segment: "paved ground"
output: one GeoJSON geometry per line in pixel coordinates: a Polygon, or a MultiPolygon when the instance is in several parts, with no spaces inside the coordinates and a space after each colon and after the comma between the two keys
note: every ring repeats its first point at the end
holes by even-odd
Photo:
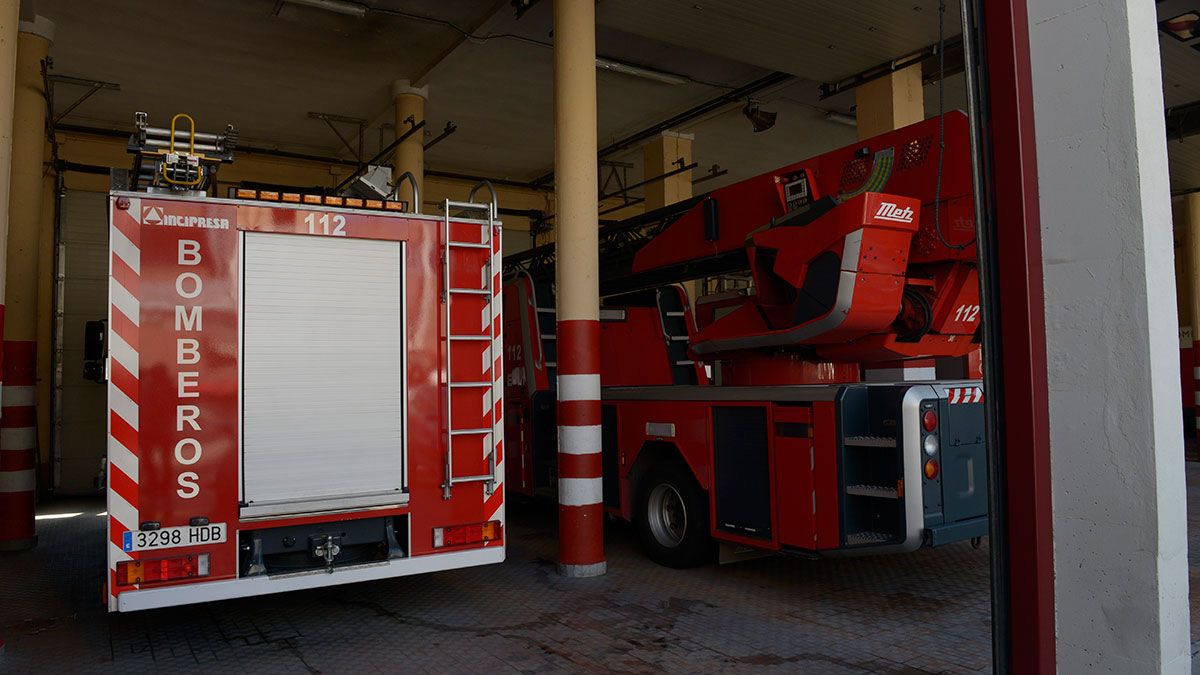
{"type": "Polygon", "coordinates": [[[990,666],[987,551],[965,544],[899,557],[816,561],[777,557],[681,572],[659,567],[640,556],[630,527],[617,523],[609,528],[610,574],[595,580],[561,579],[555,572],[552,509],[528,505],[510,510],[509,560],[502,566],[367,583],[330,589],[115,616],[99,610],[102,560],[102,506],[97,502],[48,503],[42,513],[82,513],[78,517],[40,520],[41,545],[34,551],[0,559],[0,634],[8,643],[0,671],[140,671],[369,672],[373,671],[446,672],[668,671],[694,673],[743,670],[750,666],[765,672],[973,672],[990,666]]]}
{"type": "MultiPolygon", "coordinates": [[[[775,558],[681,572],[658,567],[640,556],[629,527],[617,523],[609,528],[610,574],[595,580],[569,580],[558,577],[551,562],[554,552],[552,509],[527,506],[511,508],[509,560],[502,566],[367,583],[323,590],[116,616],[101,611],[102,505],[95,501],[47,503],[42,514],[81,513],[76,517],[40,520],[41,545],[34,551],[0,558],[0,636],[7,641],[7,653],[0,657],[0,672],[169,672],[186,670],[276,672],[648,672],[661,670],[692,673],[753,670],[768,672],[967,672],[989,669],[988,553],[963,544],[899,557],[815,561],[775,558]]],[[[1200,491],[1200,465],[1188,462],[1189,506],[1193,639],[1200,639],[1200,491]]]]}

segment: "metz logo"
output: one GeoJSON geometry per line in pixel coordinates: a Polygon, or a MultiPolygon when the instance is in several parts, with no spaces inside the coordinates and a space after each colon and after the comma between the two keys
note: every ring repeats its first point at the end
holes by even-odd
{"type": "Polygon", "coordinates": [[[213,218],[197,216],[169,214],[165,212],[164,208],[159,206],[145,206],[142,211],[142,223],[149,225],[163,225],[168,226],[213,229],[229,229],[229,220],[225,218],[213,218]]]}
{"type": "Polygon", "coordinates": [[[888,202],[882,202],[875,215],[876,218],[890,221],[906,223],[913,223],[914,213],[911,207],[900,208],[897,204],[888,202]]]}

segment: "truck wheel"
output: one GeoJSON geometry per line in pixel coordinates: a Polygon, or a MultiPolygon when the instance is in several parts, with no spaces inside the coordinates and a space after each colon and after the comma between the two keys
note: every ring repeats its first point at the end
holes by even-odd
{"type": "Polygon", "coordinates": [[[708,500],[687,468],[674,462],[653,467],[639,483],[636,525],[642,548],[649,558],[661,565],[679,569],[699,566],[711,560],[715,549],[709,534],[708,521],[708,500]]]}

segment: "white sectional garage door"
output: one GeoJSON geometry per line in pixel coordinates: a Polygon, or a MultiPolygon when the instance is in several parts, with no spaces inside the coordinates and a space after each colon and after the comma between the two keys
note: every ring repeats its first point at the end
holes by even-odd
{"type": "Polygon", "coordinates": [[[298,513],[400,502],[404,487],[403,268],[403,244],[395,242],[259,233],[246,233],[243,252],[243,479],[246,516],[298,513]]]}

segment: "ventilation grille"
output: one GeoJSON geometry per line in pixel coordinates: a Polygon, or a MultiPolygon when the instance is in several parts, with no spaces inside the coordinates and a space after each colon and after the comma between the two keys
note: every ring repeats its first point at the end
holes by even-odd
{"type": "Polygon", "coordinates": [[[867,159],[863,158],[856,158],[847,162],[844,166],[842,174],[838,185],[839,193],[845,193],[853,191],[859,188],[866,180],[868,176],[869,166],[867,159]]]}
{"type": "Polygon", "coordinates": [[[902,171],[920,166],[926,161],[929,155],[933,140],[932,136],[927,136],[922,138],[912,141],[902,146],[897,164],[896,171],[902,171]]]}

